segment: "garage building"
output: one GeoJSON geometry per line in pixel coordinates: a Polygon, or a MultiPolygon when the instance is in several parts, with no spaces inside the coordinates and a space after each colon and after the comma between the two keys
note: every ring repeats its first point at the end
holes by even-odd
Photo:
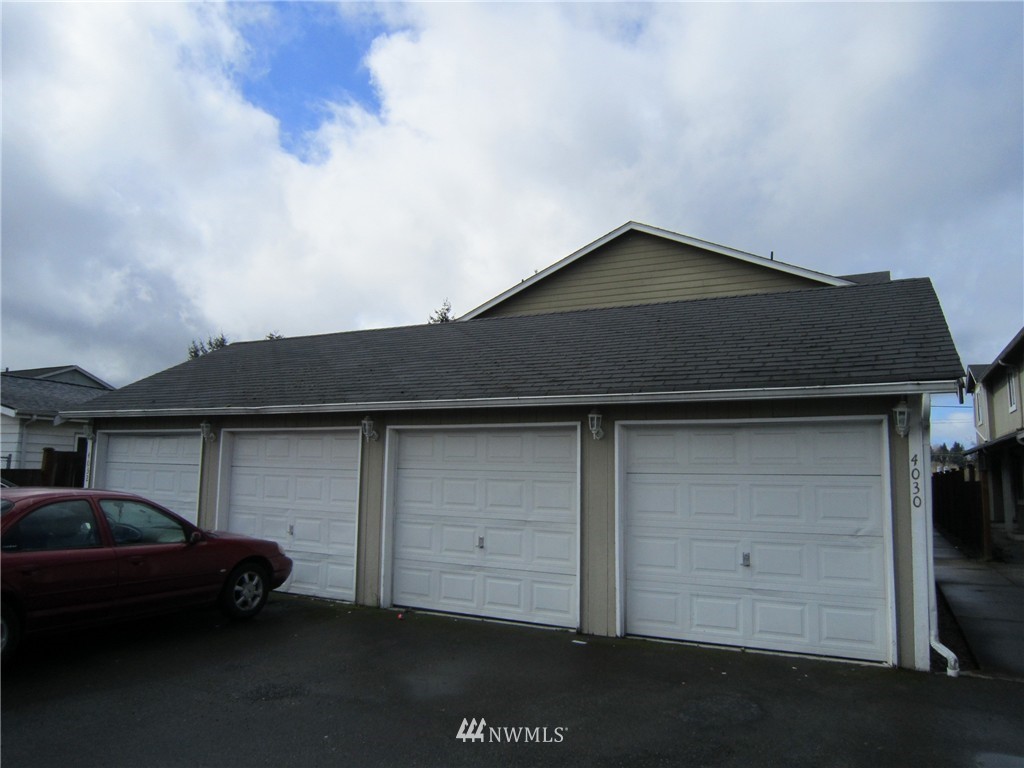
{"type": "Polygon", "coordinates": [[[71,416],[93,420],[92,484],[149,489],[156,499],[204,524],[279,540],[297,564],[288,590],[368,605],[404,607],[561,627],[599,635],[631,635],[864,660],[927,669],[934,616],[930,516],[924,472],[929,465],[929,395],[957,391],[963,371],[937,298],[928,279],[891,280],[886,272],[836,278],[636,223],[628,223],[453,322],[233,344],[99,398],[71,416]]]}

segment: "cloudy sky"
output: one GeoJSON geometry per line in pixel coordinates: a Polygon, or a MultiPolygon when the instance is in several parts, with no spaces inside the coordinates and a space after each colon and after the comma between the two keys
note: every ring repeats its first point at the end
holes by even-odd
{"type": "MultiPolygon", "coordinates": [[[[458,315],[631,219],[833,274],[891,270],[894,277],[932,277],[964,362],[990,362],[1024,323],[1022,16],[1019,3],[805,4],[438,3],[401,5],[122,3],[3,3],[2,365],[11,369],[74,363],[119,386],[183,361],[191,339],[223,332],[233,341],[424,322],[447,297],[458,315]]],[[[944,400],[935,414],[937,440],[973,442],[969,411],[944,400]]]]}

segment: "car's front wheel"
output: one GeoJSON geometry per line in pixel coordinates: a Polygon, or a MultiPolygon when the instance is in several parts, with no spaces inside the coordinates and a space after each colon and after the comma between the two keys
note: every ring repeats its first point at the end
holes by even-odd
{"type": "Polygon", "coordinates": [[[262,609],[269,595],[268,575],[265,567],[257,563],[243,563],[233,570],[226,581],[221,597],[221,607],[231,619],[248,619],[258,614],[262,609]]]}

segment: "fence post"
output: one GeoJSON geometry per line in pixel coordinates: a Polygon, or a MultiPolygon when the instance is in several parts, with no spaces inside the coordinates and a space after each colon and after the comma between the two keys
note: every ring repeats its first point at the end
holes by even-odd
{"type": "Polygon", "coordinates": [[[55,457],[55,449],[51,447],[42,448],[41,470],[42,478],[42,484],[47,487],[54,487],[55,483],[56,464],[55,457]]]}

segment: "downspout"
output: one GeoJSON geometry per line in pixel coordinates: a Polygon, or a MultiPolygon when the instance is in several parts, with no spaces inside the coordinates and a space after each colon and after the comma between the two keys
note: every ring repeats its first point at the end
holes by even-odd
{"type": "Polygon", "coordinates": [[[934,535],[930,471],[931,463],[930,432],[930,397],[922,397],[922,449],[924,457],[923,466],[929,469],[929,479],[925,486],[925,521],[927,548],[926,568],[929,587],[929,629],[930,647],[946,660],[946,675],[952,677],[958,677],[960,668],[958,658],[955,653],[941,642],[939,635],[937,592],[934,571],[934,535]]]}
{"type": "Polygon", "coordinates": [[[24,421],[19,430],[18,455],[18,469],[25,469],[26,463],[27,428],[39,419],[38,414],[33,414],[28,420],[24,421]]]}
{"type": "Polygon", "coordinates": [[[95,451],[96,434],[93,421],[89,421],[84,425],[83,432],[86,442],[85,471],[83,481],[83,488],[92,488],[93,466],[95,451]]]}

